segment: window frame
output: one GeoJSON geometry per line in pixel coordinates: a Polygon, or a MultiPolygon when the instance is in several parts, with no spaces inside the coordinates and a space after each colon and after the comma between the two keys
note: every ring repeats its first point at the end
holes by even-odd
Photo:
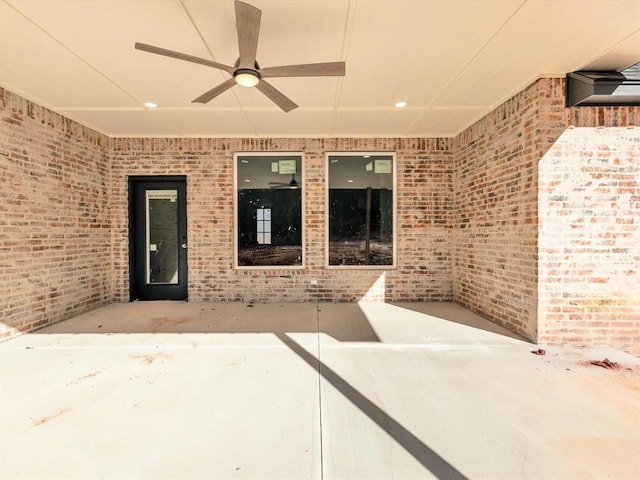
{"type": "Polygon", "coordinates": [[[397,224],[398,213],[397,190],[398,181],[397,174],[397,156],[395,151],[331,151],[325,153],[325,263],[325,268],[331,270],[393,270],[397,269],[397,241],[398,233],[397,224]],[[329,228],[330,206],[329,202],[330,184],[330,174],[329,170],[330,162],[330,157],[340,156],[349,157],[366,155],[377,156],[389,156],[392,160],[392,182],[393,186],[392,197],[392,226],[393,230],[392,247],[392,265],[331,265],[329,262],[329,247],[330,233],[329,228]]]}
{"type": "MultiPolygon", "coordinates": [[[[258,151],[241,151],[233,153],[233,262],[232,262],[234,270],[301,270],[306,268],[306,234],[305,222],[306,218],[305,203],[305,157],[304,152],[298,151],[270,151],[266,152],[258,151]],[[297,265],[254,265],[250,266],[238,264],[238,255],[239,251],[238,246],[238,215],[239,211],[238,200],[238,165],[239,157],[272,157],[295,156],[300,157],[300,181],[301,209],[301,264],[297,265]]],[[[270,215],[273,221],[273,210],[270,215]]]]}

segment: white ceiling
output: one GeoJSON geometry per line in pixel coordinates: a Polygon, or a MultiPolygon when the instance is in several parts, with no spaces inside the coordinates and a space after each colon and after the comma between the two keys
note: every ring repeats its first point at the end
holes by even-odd
{"type": "Polygon", "coordinates": [[[134,50],[134,42],[141,42],[233,65],[238,55],[233,0],[169,0],[0,0],[0,85],[110,136],[299,137],[453,136],[541,76],[561,76],[578,69],[623,69],[640,60],[640,0],[615,1],[579,0],[391,0],[246,0],[263,11],[257,58],[261,67],[344,60],[346,64],[346,77],[269,79],[271,83],[301,107],[285,114],[258,91],[236,86],[203,106],[190,101],[229,77],[227,73],[207,67],[134,50]],[[160,105],[153,111],[142,106],[148,100],[160,105]],[[393,107],[400,100],[409,102],[404,109],[393,107]]]}

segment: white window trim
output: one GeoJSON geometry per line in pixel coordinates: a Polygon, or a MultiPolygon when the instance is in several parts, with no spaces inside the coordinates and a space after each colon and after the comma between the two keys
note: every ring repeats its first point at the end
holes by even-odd
{"type": "Polygon", "coordinates": [[[397,239],[398,235],[397,224],[398,211],[397,194],[397,160],[396,153],[391,151],[332,151],[330,152],[325,152],[325,268],[329,270],[376,270],[380,271],[397,269],[397,239]],[[393,235],[392,246],[393,250],[392,259],[392,265],[329,265],[329,211],[330,207],[329,202],[329,156],[348,156],[379,155],[386,155],[392,157],[393,169],[392,168],[393,180],[393,190],[392,194],[393,210],[393,235]]]}
{"type": "Polygon", "coordinates": [[[247,152],[235,152],[233,158],[233,260],[233,268],[237,270],[257,270],[261,271],[268,270],[302,270],[306,268],[306,246],[305,227],[306,217],[305,198],[306,194],[305,181],[305,157],[303,152],[282,151],[272,152],[249,151],[247,152]],[[238,192],[237,171],[238,157],[242,156],[253,156],[260,157],[271,156],[275,157],[282,156],[299,156],[301,159],[300,183],[301,187],[301,241],[302,239],[301,265],[245,266],[238,265],[238,192]]]}

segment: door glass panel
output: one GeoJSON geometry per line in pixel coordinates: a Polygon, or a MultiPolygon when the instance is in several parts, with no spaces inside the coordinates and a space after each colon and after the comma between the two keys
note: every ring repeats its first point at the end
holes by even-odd
{"type": "Polygon", "coordinates": [[[177,190],[146,190],[146,284],[178,284],[178,251],[177,190]]]}

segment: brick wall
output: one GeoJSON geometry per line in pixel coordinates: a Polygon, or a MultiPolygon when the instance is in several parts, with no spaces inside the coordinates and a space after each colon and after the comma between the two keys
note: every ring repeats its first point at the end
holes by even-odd
{"type": "Polygon", "coordinates": [[[459,303],[533,340],[552,343],[605,344],[638,354],[640,350],[640,211],[639,137],[640,108],[622,107],[564,108],[564,79],[540,79],[457,137],[454,142],[454,299],[459,303]]]}
{"type": "Polygon", "coordinates": [[[27,331],[108,302],[128,300],[128,175],[186,175],[188,180],[189,295],[192,300],[253,301],[453,300],[527,337],[547,342],[603,343],[639,353],[640,307],[638,303],[640,260],[638,230],[640,212],[638,131],[627,126],[640,125],[640,108],[564,108],[564,80],[542,78],[453,139],[110,139],[0,88],[0,285],[5,293],[0,299],[0,339],[27,331]],[[329,270],[325,268],[325,151],[396,151],[398,168],[397,268],[384,270],[329,270]],[[231,268],[233,251],[233,155],[234,151],[300,151],[305,153],[305,269],[237,271],[231,268]]]}
{"type": "Polygon", "coordinates": [[[594,345],[600,344],[613,346],[640,355],[640,127],[640,108],[589,108],[566,110],[566,123],[572,127],[562,133],[539,163],[539,203],[540,217],[539,238],[539,338],[542,342],[594,345]]]}
{"type": "Polygon", "coordinates": [[[540,342],[592,345],[607,345],[640,355],[640,127],[640,107],[614,107],[564,108],[564,81],[560,79],[538,81],[544,94],[539,103],[542,126],[548,127],[541,135],[544,147],[539,166],[539,219],[538,338],[540,342]],[[563,119],[559,127],[557,118],[563,119]]]}
{"type": "Polygon", "coordinates": [[[109,302],[111,298],[111,254],[108,197],[109,138],[0,88],[0,292],[0,338],[7,338],[69,317],[75,314],[109,302]]]}
{"type": "Polygon", "coordinates": [[[454,139],[455,156],[453,181],[455,202],[454,226],[454,298],[456,302],[530,339],[536,339],[537,310],[537,279],[536,274],[537,238],[537,162],[540,156],[537,103],[541,95],[539,85],[534,84],[505,103],[454,139]]]}
{"type": "Polygon", "coordinates": [[[452,141],[444,139],[124,139],[113,139],[110,200],[112,211],[114,254],[113,290],[116,301],[129,300],[127,213],[127,178],[131,175],[186,175],[189,245],[189,298],[193,300],[229,301],[306,301],[319,299],[324,301],[389,300],[452,300],[451,246],[452,242],[452,141]],[[325,151],[395,151],[397,164],[398,217],[397,246],[397,269],[351,270],[325,269],[325,151]],[[304,269],[233,270],[233,153],[238,151],[299,151],[304,153],[305,236],[306,264],[304,269]],[[310,285],[311,279],[319,281],[317,288],[310,285]]]}

